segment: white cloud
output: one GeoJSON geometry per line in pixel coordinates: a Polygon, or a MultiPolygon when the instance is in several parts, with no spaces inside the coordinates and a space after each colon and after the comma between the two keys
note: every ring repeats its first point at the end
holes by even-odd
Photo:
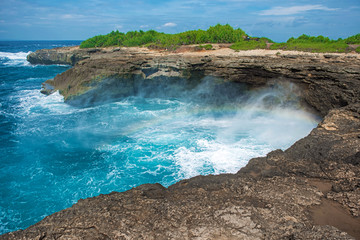
{"type": "Polygon", "coordinates": [[[145,28],[149,27],[149,25],[141,25],[140,28],[145,28]]]}
{"type": "Polygon", "coordinates": [[[121,25],[115,25],[115,29],[118,30],[123,28],[123,26],[121,25]]]}
{"type": "Polygon", "coordinates": [[[64,14],[60,16],[60,18],[65,19],[80,19],[85,17],[84,15],[72,14],[64,14]]]}
{"type": "Polygon", "coordinates": [[[303,5],[303,6],[283,7],[275,7],[271,9],[261,11],[259,14],[260,15],[292,15],[309,11],[314,10],[332,11],[339,10],[335,8],[329,8],[325,6],[321,5],[303,5]]]}
{"type": "Polygon", "coordinates": [[[162,26],[165,27],[173,27],[177,26],[177,24],[170,22],[166,23],[162,26]]]}
{"type": "Polygon", "coordinates": [[[74,16],[70,14],[65,14],[61,16],[61,18],[66,19],[70,19],[74,18],[74,16]]]}

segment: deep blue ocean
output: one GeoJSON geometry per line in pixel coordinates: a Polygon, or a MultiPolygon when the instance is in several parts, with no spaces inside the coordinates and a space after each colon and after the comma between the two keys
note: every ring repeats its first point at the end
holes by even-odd
{"type": "MultiPolygon", "coordinates": [[[[41,83],[70,68],[64,65],[31,65],[26,60],[26,55],[38,49],[77,45],[80,41],[0,41],[0,234],[28,227],[50,214],[71,206],[80,199],[118,191],[124,191],[145,183],[159,183],[168,186],[180,180],[201,174],[235,173],[253,157],[262,156],[274,149],[286,149],[296,141],[305,136],[317,125],[317,117],[305,112],[299,108],[289,92],[294,86],[264,89],[255,92],[243,102],[239,101],[224,101],[219,104],[191,101],[191,96],[187,99],[159,97],[146,98],[139,96],[130,97],[95,106],[83,108],[67,105],[58,92],[46,97],[40,93],[41,83]]],[[[202,94],[206,94],[207,83],[201,88],[202,94]]]]}

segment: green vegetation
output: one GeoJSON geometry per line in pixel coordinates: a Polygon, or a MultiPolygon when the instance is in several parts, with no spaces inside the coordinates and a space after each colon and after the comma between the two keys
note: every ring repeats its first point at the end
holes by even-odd
{"type": "Polygon", "coordinates": [[[350,44],[360,44],[360,34],[356,34],[356,35],[349,37],[344,40],[345,43],[350,44]]]}
{"type": "Polygon", "coordinates": [[[336,40],[331,40],[327,37],[321,36],[316,37],[303,34],[297,38],[291,38],[285,43],[275,43],[269,48],[275,50],[279,49],[286,50],[292,50],[312,52],[345,52],[348,47],[344,40],[340,39],[336,40]]]}
{"type": "Polygon", "coordinates": [[[153,30],[150,30],[145,32],[141,30],[139,31],[132,31],[125,33],[127,34],[117,31],[113,31],[106,35],[100,35],[90,38],[86,40],[81,43],[80,48],[106,47],[113,46],[126,46],[130,47],[135,46],[139,46],[154,42],[163,35],[165,35],[164,33],[160,33],[153,30]]]}
{"type": "Polygon", "coordinates": [[[207,45],[200,45],[199,48],[207,50],[212,50],[213,48],[214,47],[210,44],[205,44],[207,45]]]}
{"type": "MultiPolygon", "coordinates": [[[[223,25],[218,24],[206,30],[193,30],[175,34],[167,34],[158,32],[153,30],[145,31],[132,31],[125,33],[114,31],[106,35],[100,35],[87,39],[81,43],[80,48],[106,47],[113,46],[123,46],[128,47],[139,46],[143,46],[156,49],[161,49],[174,50],[181,45],[200,44],[198,49],[204,49],[209,50],[213,49],[212,43],[233,43],[230,48],[236,50],[266,49],[269,48],[275,50],[292,50],[314,52],[346,52],[350,51],[349,44],[360,44],[360,34],[355,35],[344,39],[332,40],[327,37],[321,36],[316,37],[303,34],[297,38],[290,38],[287,42],[281,43],[275,43],[271,40],[267,38],[259,38],[249,37],[244,31],[239,28],[234,30],[229,24],[223,25]]],[[[357,47],[356,52],[360,51],[357,47]]]]}
{"type": "Polygon", "coordinates": [[[266,49],[267,47],[266,43],[271,42],[273,42],[272,41],[266,38],[251,38],[243,41],[240,41],[233,44],[230,48],[237,51],[242,50],[263,49],[266,49]]]}
{"type": "Polygon", "coordinates": [[[176,34],[170,34],[160,33],[153,30],[145,31],[132,31],[125,34],[118,31],[114,31],[106,35],[100,35],[86,40],[81,43],[80,47],[83,48],[117,46],[124,46],[129,47],[146,45],[144,46],[173,49],[181,45],[213,43],[232,43],[242,41],[246,36],[245,32],[240,29],[233,29],[229,24],[223,25],[217,24],[216,26],[212,26],[207,30],[194,30],[176,34]]]}

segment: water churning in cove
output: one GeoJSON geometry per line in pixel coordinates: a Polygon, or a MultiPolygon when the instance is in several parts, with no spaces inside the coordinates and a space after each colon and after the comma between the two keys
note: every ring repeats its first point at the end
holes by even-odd
{"type": "Polygon", "coordinates": [[[95,106],[80,108],[65,104],[61,95],[57,93],[47,96],[40,94],[41,83],[68,69],[70,66],[33,66],[28,64],[25,58],[27,53],[34,50],[79,43],[73,42],[0,42],[0,49],[0,222],[0,233],[27,227],[54,212],[69,207],[80,199],[114,191],[124,191],[144,183],[159,183],[168,186],[182,179],[202,174],[235,173],[253,157],[263,156],[270,151],[278,148],[285,149],[292,145],[295,141],[307,135],[317,125],[317,118],[299,108],[296,96],[292,96],[292,85],[280,86],[240,94],[239,98],[231,99],[216,93],[210,79],[206,79],[198,88],[178,98],[164,97],[146,97],[139,95],[95,106]]]}

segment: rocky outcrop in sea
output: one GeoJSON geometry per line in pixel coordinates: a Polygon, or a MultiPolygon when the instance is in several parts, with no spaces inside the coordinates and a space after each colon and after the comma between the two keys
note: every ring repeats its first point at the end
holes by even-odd
{"type": "Polygon", "coordinates": [[[60,59],[69,59],[76,55],[69,63],[75,66],[43,84],[43,92],[49,94],[58,90],[69,104],[84,106],[136,94],[141,89],[145,95],[151,93],[151,89],[161,86],[175,88],[188,89],[198,85],[200,79],[211,75],[220,85],[229,82],[244,84],[249,90],[284,83],[295,84],[300,90],[299,94],[303,105],[324,118],[312,132],[285,151],[279,150],[271,152],[265,157],[251,159],[248,164],[237,173],[212,176],[199,176],[181,181],[167,188],[157,184],[145,184],[125,192],[117,192],[81,200],[69,208],[53,214],[27,229],[1,235],[0,239],[349,239],[360,238],[360,69],[360,54],[328,54],[289,52],[262,50],[238,52],[216,45],[217,50],[207,51],[194,51],[190,50],[174,52],[159,51],[137,48],[118,48],[81,50],[76,48],[52,50],[42,50],[29,56],[29,61],[33,63],[53,63],[60,59]]]}

